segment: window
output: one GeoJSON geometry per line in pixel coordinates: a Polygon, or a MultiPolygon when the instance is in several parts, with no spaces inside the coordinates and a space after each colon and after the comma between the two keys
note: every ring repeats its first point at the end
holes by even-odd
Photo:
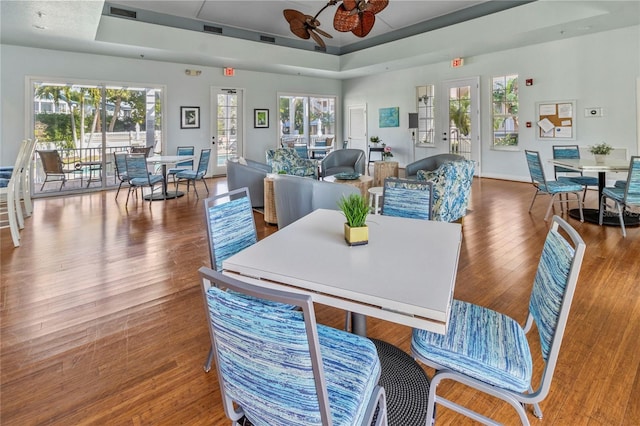
{"type": "Polygon", "coordinates": [[[518,140],[519,125],[518,120],[518,75],[507,75],[493,78],[492,84],[493,120],[493,147],[510,146],[518,146],[518,140]]]}
{"type": "Polygon", "coordinates": [[[40,161],[34,161],[34,183],[35,193],[68,191],[97,190],[116,184],[113,152],[127,150],[131,147],[152,147],[155,152],[162,152],[162,109],[163,87],[132,87],[128,85],[111,85],[84,83],[62,80],[39,81],[34,79],[31,83],[34,109],[32,114],[33,136],[39,140],[35,150],[55,149],[59,151],[65,169],[72,172],[66,173],[64,186],[52,185],[41,186],[45,177],[40,161]],[[94,164],[83,167],[84,163],[100,163],[99,167],[94,164]]]}
{"type": "Polygon", "coordinates": [[[301,95],[280,95],[279,100],[279,133],[282,145],[292,145],[296,143],[313,144],[319,140],[326,140],[335,138],[336,97],[325,97],[301,95]]]}
{"type": "Polygon", "coordinates": [[[418,122],[418,136],[417,143],[433,145],[435,142],[435,120],[434,97],[434,85],[429,85],[425,86],[417,86],[417,100],[418,122]]]}

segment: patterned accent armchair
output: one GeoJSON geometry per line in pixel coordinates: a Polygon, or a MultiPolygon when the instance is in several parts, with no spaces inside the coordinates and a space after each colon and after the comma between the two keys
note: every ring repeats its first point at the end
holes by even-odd
{"type": "Polygon", "coordinates": [[[318,179],[318,165],[317,161],[300,157],[294,149],[284,148],[280,148],[275,150],[268,150],[266,154],[267,163],[272,169],[273,173],[277,173],[284,172],[284,174],[306,177],[313,177],[314,179],[318,179]]]}
{"type": "Polygon", "coordinates": [[[475,167],[475,162],[468,160],[460,160],[442,163],[435,171],[417,170],[417,180],[422,181],[429,181],[433,183],[432,204],[432,213],[431,220],[451,222],[461,219],[466,214],[475,167]]]}
{"type": "Polygon", "coordinates": [[[406,165],[405,170],[405,179],[417,179],[417,174],[418,170],[433,171],[446,162],[464,160],[464,157],[456,154],[442,153],[421,159],[406,165]]]}

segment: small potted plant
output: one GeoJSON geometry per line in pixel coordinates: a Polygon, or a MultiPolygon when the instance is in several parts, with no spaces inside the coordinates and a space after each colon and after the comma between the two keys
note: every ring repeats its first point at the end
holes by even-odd
{"type": "Polygon", "coordinates": [[[365,198],[359,194],[352,194],[347,197],[342,197],[338,204],[338,206],[345,216],[346,220],[344,227],[345,240],[350,246],[359,245],[363,245],[368,243],[368,227],[366,224],[366,219],[369,212],[369,207],[365,198]]]}
{"type": "Polygon", "coordinates": [[[372,136],[371,138],[370,136],[370,141],[373,145],[377,147],[377,144],[382,141],[380,139],[378,136],[372,136]]]}
{"type": "Polygon", "coordinates": [[[595,155],[596,163],[604,163],[606,156],[610,154],[613,148],[605,142],[595,145],[590,148],[590,152],[595,155]]]}

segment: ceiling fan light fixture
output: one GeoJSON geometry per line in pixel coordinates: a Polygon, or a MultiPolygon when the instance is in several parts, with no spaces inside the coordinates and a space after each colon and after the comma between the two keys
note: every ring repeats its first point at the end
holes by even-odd
{"type": "MultiPolygon", "coordinates": [[[[359,37],[365,37],[372,29],[375,23],[375,15],[384,9],[388,4],[390,0],[343,0],[339,6],[334,16],[333,25],[336,30],[340,32],[350,32],[359,37]]],[[[283,12],[285,18],[289,24],[291,32],[298,37],[305,39],[313,38],[318,45],[324,48],[325,44],[321,37],[332,38],[332,36],[324,31],[318,28],[321,24],[317,18],[328,6],[332,6],[341,2],[338,0],[330,0],[315,16],[307,15],[299,11],[291,9],[285,9],[283,12]]]]}

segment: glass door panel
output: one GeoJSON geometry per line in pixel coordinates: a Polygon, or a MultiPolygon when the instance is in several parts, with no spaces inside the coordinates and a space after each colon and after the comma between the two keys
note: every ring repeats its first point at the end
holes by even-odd
{"type": "Polygon", "coordinates": [[[211,173],[214,175],[226,175],[226,162],[228,158],[238,157],[243,155],[242,131],[242,90],[238,89],[214,89],[212,91],[212,98],[215,104],[212,110],[214,116],[211,121],[215,124],[215,133],[212,137],[213,146],[211,166],[211,173]]]}

